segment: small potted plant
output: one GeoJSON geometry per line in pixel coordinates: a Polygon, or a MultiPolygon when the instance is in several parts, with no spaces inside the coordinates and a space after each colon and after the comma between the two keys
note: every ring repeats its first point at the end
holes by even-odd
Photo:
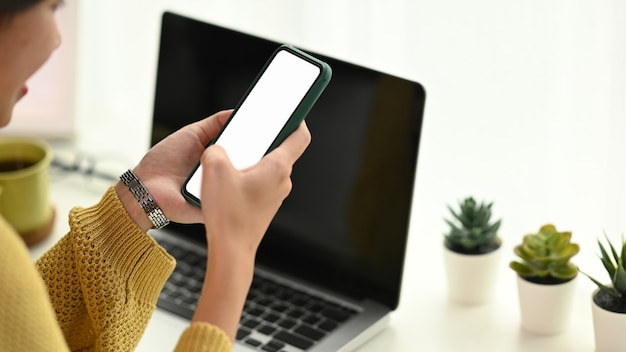
{"type": "Polygon", "coordinates": [[[449,205],[448,208],[453,217],[452,220],[444,219],[451,229],[444,236],[444,255],[450,296],[453,301],[464,304],[482,304],[488,301],[491,297],[495,283],[501,245],[501,240],[497,233],[502,221],[490,222],[492,204],[478,203],[470,196],[459,202],[459,211],[455,211],[449,205]]]}
{"type": "Polygon", "coordinates": [[[511,261],[510,266],[517,274],[517,278],[522,328],[527,331],[539,334],[555,334],[565,331],[568,327],[575,287],[575,281],[578,271],[577,267],[570,262],[571,258],[579,252],[579,246],[571,241],[571,232],[559,232],[554,225],[546,224],[540,228],[539,232],[525,235],[522,243],[514,248],[514,252],[522,261],[511,261]]]}
{"type": "Polygon", "coordinates": [[[610,279],[610,284],[606,285],[588,275],[583,272],[583,274],[590,278],[598,287],[592,295],[592,312],[594,328],[595,343],[597,352],[621,351],[626,351],[626,311],[626,244],[623,238],[620,252],[616,252],[615,248],[607,238],[610,251],[610,255],[598,240],[598,242],[601,254],[600,259],[610,279]]]}

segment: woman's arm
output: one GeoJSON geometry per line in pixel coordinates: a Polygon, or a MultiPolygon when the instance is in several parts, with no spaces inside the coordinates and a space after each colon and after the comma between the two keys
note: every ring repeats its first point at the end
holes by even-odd
{"type": "MultiPolygon", "coordinates": [[[[109,189],[98,204],[88,208],[74,208],[69,215],[70,232],[38,260],[36,265],[46,284],[60,326],[71,349],[118,350],[132,350],[139,340],[155,307],[159,292],[175,265],[174,260],[145,232],[152,227],[150,220],[124,184],[120,182],[109,189]]],[[[206,146],[230,115],[230,111],[223,111],[181,129],[154,146],[133,170],[147,188],[168,218],[181,223],[202,222],[201,211],[185,201],[180,192],[181,185],[200,158],[206,146]]]]}
{"type": "Polygon", "coordinates": [[[159,292],[175,266],[175,261],[148,235],[137,226],[128,215],[112,187],[106,193],[98,204],[88,208],[74,208],[69,215],[70,232],[35,263],[48,288],[48,292],[60,326],[71,350],[91,349],[96,350],[133,350],[139,341],[155,308],[159,292]]]}
{"type": "Polygon", "coordinates": [[[308,129],[304,123],[277,148],[268,154],[257,164],[245,170],[235,170],[223,150],[218,146],[209,147],[202,157],[203,177],[201,194],[208,247],[208,261],[202,293],[192,321],[205,321],[221,327],[234,342],[239,320],[253,276],[255,258],[258,247],[270,223],[284,200],[291,191],[292,186],[290,177],[293,165],[309,145],[311,137],[308,129]]]}

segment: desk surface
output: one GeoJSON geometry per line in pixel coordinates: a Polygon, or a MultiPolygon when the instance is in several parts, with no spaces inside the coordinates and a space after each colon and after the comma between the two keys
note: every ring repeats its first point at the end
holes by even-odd
{"type": "MultiPolygon", "coordinates": [[[[567,332],[552,336],[536,336],[520,330],[517,288],[514,274],[508,267],[509,256],[503,255],[494,300],[488,304],[471,307],[458,305],[449,301],[445,279],[440,235],[430,233],[418,232],[420,226],[412,226],[412,232],[409,240],[403,288],[399,309],[392,313],[389,325],[380,333],[359,348],[358,352],[389,351],[515,351],[519,352],[564,351],[594,351],[594,342],[591,309],[591,293],[595,287],[584,276],[579,276],[572,314],[571,326],[567,332]]],[[[103,190],[102,186],[96,188],[86,177],[76,174],[68,174],[62,177],[55,177],[52,182],[51,197],[58,212],[53,235],[30,249],[33,260],[38,257],[68,230],[67,215],[72,206],[90,206],[98,200],[103,190]]],[[[154,315],[159,317],[157,324],[153,318],[137,351],[166,351],[172,349],[187,321],[158,310],[154,315]]]]}

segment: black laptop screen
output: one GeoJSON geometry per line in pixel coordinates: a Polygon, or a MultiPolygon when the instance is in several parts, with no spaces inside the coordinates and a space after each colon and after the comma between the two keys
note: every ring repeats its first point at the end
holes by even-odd
{"type": "MultiPolygon", "coordinates": [[[[312,135],[311,145],[294,167],[292,176],[293,190],[280,209],[261,244],[257,258],[258,265],[290,272],[299,277],[305,277],[325,287],[332,287],[350,295],[371,296],[393,309],[397,306],[399,296],[425,97],[422,87],[417,83],[324,56],[302,48],[325,61],[332,67],[333,75],[331,82],[307,117],[307,123],[312,135]]],[[[152,135],[152,145],[182,126],[212,114],[217,111],[234,107],[278,43],[166,12],[163,18],[156,87],[152,135]]],[[[202,225],[172,225],[171,229],[196,239],[204,239],[202,225]]]]}

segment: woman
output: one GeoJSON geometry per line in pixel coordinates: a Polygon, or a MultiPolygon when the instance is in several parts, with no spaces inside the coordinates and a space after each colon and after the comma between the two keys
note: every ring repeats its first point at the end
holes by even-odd
{"type": "MultiPolygon", "coordinates": [[[[292,166],[310,143],[310,134],[304,123],[276,149],[251,168],[241,171],[235,170],[220,146],[205,147],[230,115],[227,110],[179,130],[152,148],[134,169],[124,175],[138,178],[162,212],[156,220],[148,216],[126,184],[137,188],[137,183],[119,182],[106,192],[98,204],[88,208],[74,208],[69,215],[70,232],[32,266],[25,246],[10,225],[0,217],[0,351],[60,351],[67,350],[128,351],[136,347],[155,307],[159,292],[175,265],[174,259],[145,232],[170,220],[182,223],[205,223],[209,254],[203,290],[191,323],[180,338],[176,350],[231,351],[239,319],[252,278],[256,250],[271,220],[291,188],[290,174],[292,166]],[[203,170],[202,198],[210,199],[201,210],[186,202],[180,193],[181,185],[197,161],[201,159],[203,170]]],[[[10,122],[13,107],[27,92],[25,82],[48,58],[61,41],[55,22],[55,12],[62,0],[0,0],[0,127],[10,122]]]]}

